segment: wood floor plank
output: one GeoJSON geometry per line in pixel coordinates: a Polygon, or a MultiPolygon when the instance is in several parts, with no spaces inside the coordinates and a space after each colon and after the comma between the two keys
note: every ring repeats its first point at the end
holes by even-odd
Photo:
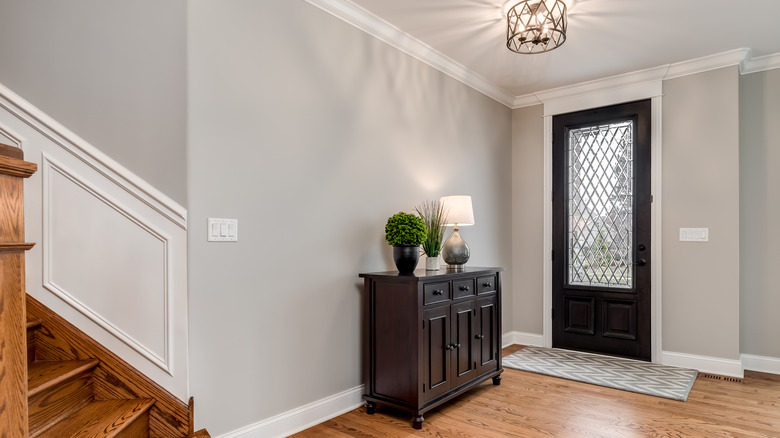
{"type": "MultiPolygon", "coordinates": [[[[379,406],[374,415],[368,415],[362,407],[294,435],[298,438],[316,437],[357,438],[454,437],[590,438],[673,437],[736,437],[757,438],[780,437],[780,376],[751,372],[746,372],[742,383],[702,378],[697,379],[686,402],[670,400],[515,370],[505,369],[500,387],[486,382],[452,401],[426,414],[422,430],[412,430],[409,414],[379,406]]],[[[522,346],[512,346],[504,349],[504,355],[519,350],[522,346]]]]}

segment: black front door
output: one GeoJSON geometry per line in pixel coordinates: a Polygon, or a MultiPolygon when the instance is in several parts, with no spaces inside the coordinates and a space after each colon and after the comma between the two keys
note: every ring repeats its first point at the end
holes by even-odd
{"type": "Polygon", "coordinates": [[[650,270],[651,242],[651,202],[650,183],[651,167],[650,116],[651,102],[647,100],[561,115],[553,118],[553,347],[564,348],[649,360],[651,356],[650,270]]]}

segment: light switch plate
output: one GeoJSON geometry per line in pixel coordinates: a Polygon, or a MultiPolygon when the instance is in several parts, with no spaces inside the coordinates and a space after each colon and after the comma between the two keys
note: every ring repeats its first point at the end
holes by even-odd
{"type": "Polygon", "coordinates": [[[680,241],[695,242],[708,242],[709,228],[680,228],[680,241]]]}
{"type": "Polygon", "coordinates": [[[237,226],[237,219],[208,218],[208,226],[207,233],[208,241],[238,241],[237,226]]]}

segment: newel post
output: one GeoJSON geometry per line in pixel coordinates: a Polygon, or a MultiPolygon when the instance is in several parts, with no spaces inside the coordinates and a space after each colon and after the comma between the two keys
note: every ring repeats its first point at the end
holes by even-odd
{"type": "Polygon", "coordinates": [[[0,144],[0,401],[0,436],[11,438],[23,438],[28,436],[27,385],[27,357],[25,291],[25,253],[35,244],[25,243],[24,232],[23,179],[31,176],[38,169],[36,164],[24,161],[21,149],[0,144]]]}

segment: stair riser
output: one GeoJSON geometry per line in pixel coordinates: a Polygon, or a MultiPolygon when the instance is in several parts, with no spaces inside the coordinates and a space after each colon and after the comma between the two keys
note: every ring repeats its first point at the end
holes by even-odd
{"type": "Polygon", "coordinates": [[[27,339],[27,361],[28,367],[35,359],[35,336],[36,328],[28,328],[26,333],[27,339]]]}
{"type": "Polygon", "coordinates": [[[61,419],[84,406],[93,400],[93,383],[92,372],[88,371],[70,379],[29,398],[29,422],[30,438],[36,437],[61,419]]]}
{"type": "Polygon", "coordinates": [[[142,415],[121,431],[115,435],[118,438],[149,438],[149,412],[147,411],[142,415]]]}

